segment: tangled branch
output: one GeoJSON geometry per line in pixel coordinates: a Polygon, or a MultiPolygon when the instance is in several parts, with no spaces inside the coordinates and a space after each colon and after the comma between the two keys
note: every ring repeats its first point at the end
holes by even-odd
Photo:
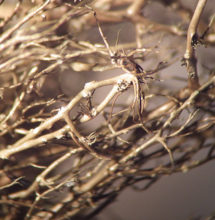
{"type": "Polygon", "coordinates": [[[208,48],[214,45],[213,37],[215,32],[213,19],[206,22],[201,16],[207,1],[199,0],[194,12],[188,9],[178,1],[160,1],[159,5],[164,5],[178,16],[178,23],[162,23],[144,15],[146,11],[153,12],[153,3],[144,0],[92,1],[44,1],[38,0],[28,4],[19,0],[15,6],[3,2],[2,7],[12,7],[9,14],[2,18],[1,24],[0,51],[1,55],[0,68],[0,100],[1,104],[0,125],[0,168],[1,216],[8,216],[12,219],[66,219],[79,216],[84,220],[94,216],[115,199],[122,190],[129,186],[136,188],[136,183],[142,182],[141,190],[145,190],[163,176],[178,172],[186,172],[214,159],[215,116],[214,87],[215,83],[214,66],[198,72],[197,65],[203,65],[195,51],[200,44],[207,44],[208,48]],[[133,26],[133,39],[113,46],[105,32],[106,28],[110,26],[110,30],[114,30],[113,24],[124,24],[133,26]],[[164,85],[165,79],[162,74],[182,58],[187,68],[187,79],[182,82],[175,76],[168,76],[178,83],[178,91],[173,91],[171,85],[164,85]],[[203,151],[208,152],[196,160],[196,154],[203,151]],[[173,39],[173,45],[165,43],[165,39],[173,39]],[[200,24],[204,27],[202,32],[199,28],[200,24]]]}

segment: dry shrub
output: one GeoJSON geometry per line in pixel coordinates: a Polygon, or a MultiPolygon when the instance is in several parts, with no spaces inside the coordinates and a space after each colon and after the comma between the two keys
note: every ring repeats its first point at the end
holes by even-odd
{"type": "Polygon", "coordinates": [[[0,133],[0,176],[1,208],[0,215],[6,219],[68,219],[75,218],[88,219],[94,216],[114,200],[123,189],[141,182],[142,187],[138,190],[145,190],[163,176],[178,172],[184,172],[208,162],[214,158],[215,136],[215,100],[215,83],[213,55],[207,56],[215,41],[215,31],[212,13],[202,14],[207,0],[199,0],[193,9],[179,1],[162,1],[152,2],[141,0],[117,0],[79,1],[47,0],[21,1],[1,2],[0,45],[0,103],[1,114],[0,133]]]}

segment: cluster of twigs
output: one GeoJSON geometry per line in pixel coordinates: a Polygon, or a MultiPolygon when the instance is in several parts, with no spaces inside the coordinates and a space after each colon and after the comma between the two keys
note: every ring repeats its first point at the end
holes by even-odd
{"type": "MultiPolygon", "coordinates": [[[[193,11],[187,8],[178,1],[159,1],[180,18],[180,24],[163,24],[145,17],[143,11],[151,3],[143,0],[132,0],[68,1],[39,1],[25,2],[20,1],[15,5],[5,5],[13,8],[10,13],[1,20],[0,51],[1,55],[0,66],[0,107],[1,111],[0,120],[0,195],[0,215],[8,219],[67,219],[80,217],[88,219],[95,215],[114,200],[125,187],[132,186],[137,190],[144,190],[163,176],[178,172],[185,172],[214,159],[215,138],[215,89],[214,65],[211,69],[204,68],[202,81],[197,71],[198,57],[195,53],[198,44],[205,44],[211,48],[215,42],[215,32],[213,18],[208,18],[208,25],[201,17],[207,0],[200,0],[193,11]],[[139,65],[151,57],[158,60],[160,53],[158,42],[154,42],[154,47],[144,47],[144,38],[158,33],[162,35],[180,37],[182,44],[186,47],[182,55],[175,44],[175,53],[168,52],[168,48],[164,49],[168,59],[159,61],[147,71],[139,65]],[[181,87],[177,92],[173,92],[168,86],[164,87],[156,75],[182,58],[187,70],[187,84],[181,87]],[[118,44],[115,48],[110,46],[102,29],[104,23],[110,24],[128,22],[134,26],[135,42],[118,44]],[[60,83],[60,79],[65,71],[76,74],[99,72],[103,79],[99,80],[91,76],[92,81],[86,83],[77,93],[70,96],[62,91],[65,82],[60,83]],[[92,33],[92,28],[103,44],[93,43],[89,40],[81,40],[81,36],[92,33]],[[107,77],[105,70],[116,71],[115,77],[107,77]],[[141,183],[142,187],[138,188],[135,183],[141,183]]],[[[74,75],[71,82],[76,80],[74,75]]]]}

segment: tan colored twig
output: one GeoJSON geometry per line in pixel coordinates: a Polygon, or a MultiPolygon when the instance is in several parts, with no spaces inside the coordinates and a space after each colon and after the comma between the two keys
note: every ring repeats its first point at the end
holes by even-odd
{"type": "Polygon", "coordinates": [[[31,12],[15,25],[4,34],[3,33],[3,37],[2,35],[0,39],[0,44],[1,44],[7,39],[18,29],[24,24],[32,18],[37,14],[41,12],[51,1],[52,0],[46,0],[43,4],[38,7],[31,12]]]}
{"type": "Polygon", "coordinates": [[[3,26],[7,26],[6,25],[16,14],[20,8],[21,4],[21,0],[19,0],[15,7],[10,15],[5,18],[0,24],[0,28],[5,27],[3,26]]]}
{"type": "Polygon", "coordinates": [[[189,26],[187,34],[187,43],[186,50],[184,56],[185,61],[186,63],[188,75],[188,87],[193,90],[198,88],[199,86],[198,74],[197,72],[195,52],[195,47],[198,41],[198,37],[197,30],[201,15],[207,2],[207,0],[199,0],[197,5],[190,23],[189,26]]]}
{"type": "MultiPolygon", "coordinates": [[[[143,0],[90,1],[91,7],[96,10],[96,14],[92,15],[92,9],[83,6],[89,1],[78,1],[71,3],[63,3],[59,1],[48,1],[36,0],[38,6],[26,14],[15,10],[16,18],[6,22],[1,30],[0,97],[0,151],[1,167],[0,171],[1,215],[6,219],[14,219],[21,211],[23,219],[43,219],[92,218],[115,199],[128,185],[139,191],[146,190],[163,176],[179,172],[185,172],[215,159],[215,144],[214,91],[215,79],[213,67],[203,69],[202,86],[191,85],[187,86],[173,75],[175,70],[172,65],[176,58],[182,56],[181,45],[186,45],[186,39],[178,36],[186,34],[182,28],[190,19],[192,12],[182,4],[175,1],[167,1],[159,3],[177,16],[182,23],[173,23],[174,19],[164,24],[163,16],[159,15],[162,22],[145,17],[143,10],[147,2],[147,10],[152,11],[150,4],[158,4],[143,0]],[[111,47],[102,31],[104,22],[110,32],[129,23],[128,28],[132,39],[119,35],[119,41],[126,41],[111,47]],[[175,93],[171,88],[175,85],[169,85],[172,79],[179,84],[175,93]],[[103,44],[97,44],[99,37],[103,39],[103,44]],[[160,81],[147,81],[158,77],[160,81]],[[163,55],[168,63],[163,64],[163,55]],[[86,85],[81,84],[82,79],[86,85]],[[149,90],[143,90],[144,86],[149,90]],[[74,5],[80,3],[79,7],[74,5]]],[[[189,27],[187,41],[187,46],[184,57],[186,61],[193,58],[199,59],[193,47],[198,27],[202,24],[210,29],[210,34],[213,34],[213,18],[208,23],[199,21],[206,1],[199,0],[189,27]]],[[[207,41],[209,31],[200,37],[207,41]]]]}
{"type": "MultiPolygon", "coordinates": [[[[87,84],[84,89],[80,92],[69,102],[67,106],[61,108],[58,113],[54,116],[43,122],[36,128],[29,131],[28,134],[7,149],[1,150],[0,153],[0,158],[5,159],[16,153],[27,149],[36,145],[38,146],[41,143],[47,142],[49,140],[57,136],[64,134],[69,131],[70,127],[65,125],[61,130],[45,135],[36,138],[41,132],[47,129],[52,127],[55,122],[64,118],[65,115],[69,113],[73,108],[75,106],[88,94],[100,87],[115,84],[117,85],[118,82],[129,81],[128,86],[130,83],[132,78],[131,75],[126,74],[122,74],[122,75],[98,82],[92,82],[87,84]]],[[[108,96],[104,100],[96,109],[94,112],[94,117],[102,111],[105,107],[118,92],[117,86],[115,86],[108,96]]],[[[80,120],[82,123],[87,121],[91,119],[90,117],[83,116],[80,120]]]]}
{"type": "Polygon", "coordinates": [[[20,198],[24,198],[31,194],[31,193],[35,191],[38,185],[43,185],[48,186],[49,184],[51,185],[54,183],[48,183],[45,179],[46,176],[58,166],[67,159],[71,157],[72,155],[77,153],[81,151],[82,150],[81,148],[77,148],[77,149],[70,150],[69,152],[65,154],[61,157],[56,160],[52,163],[39,175],[37,177],[30,187],[27,189],[23,191],[19,191],[18,193],[12,194],[10,196],[11,199],[20,198]]]}

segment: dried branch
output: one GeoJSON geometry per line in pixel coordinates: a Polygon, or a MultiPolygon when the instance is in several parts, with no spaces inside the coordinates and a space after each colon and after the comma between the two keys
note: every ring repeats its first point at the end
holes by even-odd
{"type": "Polygon", "coordinates": [[[195,54],[194,52],[195,48],[198,43],[198,37],[197,30],[201,15],[203,11],[206,4],[207,0],[199,0],[197,5],[190,23],[189,26],[187,34],[187,41],[186,50],[184,56],[185,61],[186,63],[188,75],[188,87],[192,89],[197,89],[199,86],[198,76],[197,71],[195,54]]]}
{"type": "MultiPolygon", "coordinates": [[[[27,5],[31,10],[25,14],[26,4],[19,0],[11,12],[1,23],[0,100],[0,166],[0,215],[8,219],[37,219],[60,219],[75,218],[85,219],[95,216],[108,205],[128,186],[140,191],[146,190],[164,176],[179,172],[185,172],[215,159],[215,116],[215,89],[214,62],[205,65],[195,52],[195,45],[199,39],[197,34],[199,25],[203,23],[207,30],[202,34],[206,43],[213,34],[213,19],[209,17],[208,24],[200,18],[206,4],[206,0],[199,0],[194,12],[177,1],[160,1],[159,5],[172,12],[172,20],[165,19],[163,12],[157,20],[153,8],[157,3],[143,0],[91,1],[39,1],[27,5]],[[186,61],[188,75],[188,87],[185,79],[178,78],[175,74],[175,64],[182,56],[186,61]],[[118,35],[120,44],[113,46],[117,35],[121,27],[125,25],[127,33],[118,35]],[[197,64],[202,67],[197,75],[197,64]],[[189,27],[185,38],[185,26],[189,27]],[[140,181],[141,187],[136,186],[140,181]],[[201,86],[198,77],[201,77],[201,86]]],[[[209,42],[208,48],[212,48],[209,42]]]]}

